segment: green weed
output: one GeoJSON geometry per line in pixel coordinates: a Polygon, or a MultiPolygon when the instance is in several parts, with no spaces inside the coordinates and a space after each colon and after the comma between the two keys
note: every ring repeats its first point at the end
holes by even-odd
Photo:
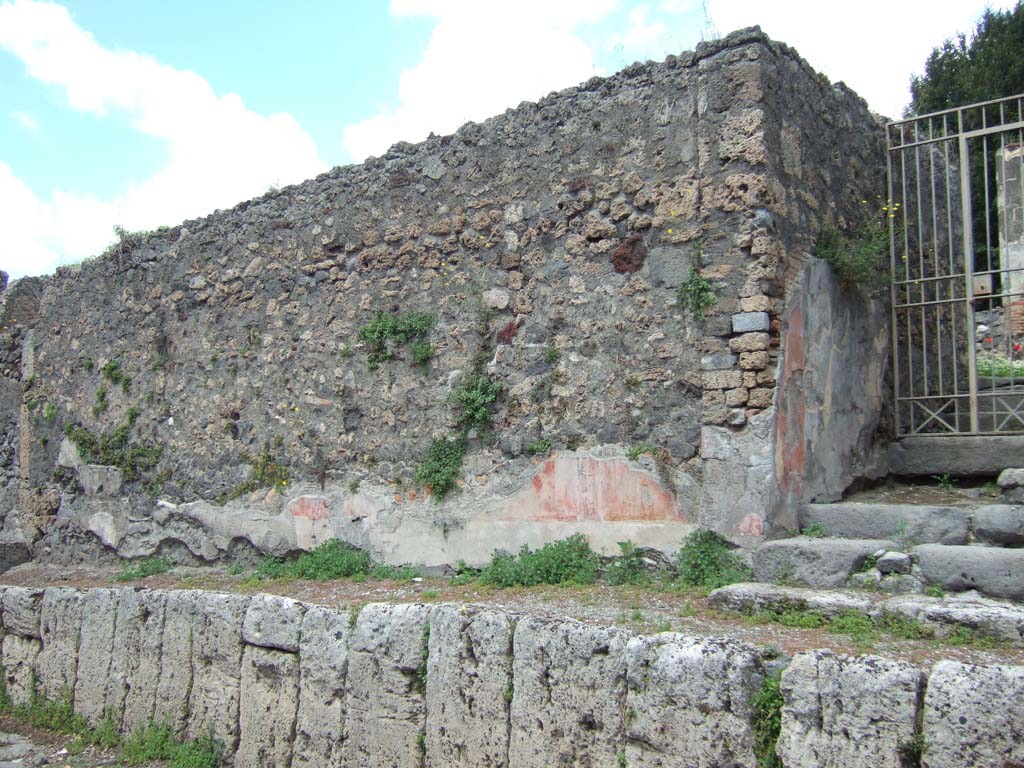
{"type": "Polygon", "coordinates": [[[534,455],[545,455],[549,453],[551,449],[551,441],[547,438],[541,438],[527,445],[526,448],[527,452],[534,455]]]}
{"type": "Polygon", "coordinates": [[[983,377],[1012,378],[1024,378],[1024,360],[1012,360],[993,352],[983,352],[976,355],[976,367],[977,375],[983,377]]]}
{"type": "Polygon", "coordinates": [[[609,583],[613,585],[633,584],[638,585],[649,583],[650,577],[646,569],[642,552],[632,542],[628,541],[619,542],[620,554],[618,559],[609,566],[607,577],[609,583]]]}
{"type": "Polygon", "coordinates": [[[128,410],[126,422],[112,432],[95,435],[77,424],[68,424],[65,429],[65,435],[76,445],[83,460],[88,463],[115,466],[121,471],[125,480],[130,482],[138,479],[156,466],[162,455],[162,448],[132,443],[131,437],[132,428],[139,414],[138,410],[133,408],[128,410]]]}
{"type": "Polygon", "coordinates": [[[466,447],[465,439],[461,436],[455,440],[445,437],[435,438],[432,442],[427,454],[418,466],[415,476],[416,482],[428,488],[437,500],[443,499],[455,486],[461,470],[462,462],[466,447]]]}
{"type": "Polygon", "coordinates": [[[291,578],[313,580],[327,580],[365,576],[369,573],[371,564],[369,554],[337,539],[331,539],[310,552],[304,553],[292,561],[274,557],[266,557],[257,568],[256,573],[260,579],[268,579],[291,578]]]}
{"type": "Polygon", "coordinates": [[[714,589],[732,583],[749,580],[752,576],[751,571],[730,548],[728,543],[721,535],[705,529],[696,531],[689,535],[676,555],[676,565],[678,572],[678,581],[683,585],[714,589]]]}
{"type": "Polygon", "coordinates": [[[124,563],[120,571],[115,578],[118,581],[131,581],[165,573],[171,570],[173,563],[165,557],[150,557],[136,561],[124,563]]]}
{"type": "Polygon", "coordinates": [[[419,576],[419,571],[414,567],[410,565],[404,565],[396,566],[377,563],[372,565],[369,572],[370,577],[376,579],[386,579],[404,581],[410,581],[419,576]]]}
{"type": "Polygon", "coordinates": [[[416,348],[410,349],[415,363],[425,365],[433,355],[433,350],[426,338],[436,323],[434,315],[424,312],[412,311],[397,315],[378,310],[369,323],[359,329],[357,336],[367,344],[369,369],[373,370],[379,367],[380,363],[394,358],[395,347],[400,347],[418,342],[416,348]]]}
{"type": "Polygon", "coordinates": [[[698,320],[703,319],[707,311],[717,303],[717,298],[712,284],[702,276],[697,267],[693,266],[686,281],[681,284],[677,291],[677,304],[698,320]]]}
{"type": "Polygon", "coordinates": [[[168,725],[151,723],[145,727],[134,731],[124,742],[120,756],[120,760],[128,765],[138,765],[157,760],[170,760],[178,747],[172,728],[168,725]]]}
{"type": "Polygon", "coordinates": [[[780,679],[782,673],[775,673],[774,675],[766,676],[762,684],[761,690],[756,693],[753,700],[755,753],[758,768],[782,768],[783,764],[776,754],[776,746],[781,730],[781,717],[783,702],[780,679]]]}
{"type": "Polygon", "coordinates": [[[463,432],[473,429],[482,432],[489,427],[491,420],[490,406],[497,398],[501,391],[501,385],[492,381],[486,373],[471,373],[466,376],[460,386],[453,394],[453,398],[458,407],[458,425],[463,432]]]}
{"type": "Polygon", "coordinates": [[[845,288],[851,289],[860,288],[876,289],[885,281],[888,271],[884,265],[889,247],[889,230],[886,218],[871,217],[860,227],[854,230],[842,231],[830,224],[825,224],[819,232],[815,242],[816,255],[829,263],[838,282],[845,288]]]}
{"type": "Polygon", "coordinates": [[[808,537],[815,538],[823,538],[828,536],[828,532],[822,525],[820,522],[815,521],[801,529],[801,534],[808,537]]]}
{"type": "Polygon", "coordinates": [[[525,544],[517,556],[496,551],[491,562],[481,571],[480,580],[484,583],[501,587],[520,586],[531,586],[541,584],[590,584],[596,581],[600,558],[590,547],[585,535],[575,534],[567,538],[549,543],[532,552],[525,544]]]}

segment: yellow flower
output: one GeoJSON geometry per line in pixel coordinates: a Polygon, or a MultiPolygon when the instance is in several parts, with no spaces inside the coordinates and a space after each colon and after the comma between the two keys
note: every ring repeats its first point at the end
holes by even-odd
{"type": "Polygon", "coordinates": [[[673,229],[672,228],[668,228],[667,231],[668,234],[672,234],[673,233],[673,229]]]}

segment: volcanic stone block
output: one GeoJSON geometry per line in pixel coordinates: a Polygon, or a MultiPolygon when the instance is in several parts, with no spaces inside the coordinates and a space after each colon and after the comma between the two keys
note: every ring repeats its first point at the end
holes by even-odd
{"type": "Polygon", "coordinates": [[[305,606],[297,601],[281,596],[261,594],[253,596],[246,614],[243,629],[243,638],[246,643],[263,647],[295,652],[299,651],[299,638],[305,606]]]}
{"type": "Polygon", "coordinates": [[[249,596],[199,592],[196,603],[196,625],[192,645],[192,684],[187,734],[191,739],[211,735],[223,742],[228,753],[232,753],[237,746],[241,659],[243,647],[242,630],[245,614],[250,600],[249,596]]]}
{"type": "Polygon", "coordinates": [[[121,594],[117,623],[115,627],[114,658],[113,666],[123,678],[123,688],[113,685],[108,690],[108,707],[116,708],[118,699],[124,695],[122,726],[127,733],[144,726],[155,719],[156,701],[162,666],[165,611],[168,593],[161,590],[140,591],[125,589],[121,594]]]}
{"type": "Polygon", "coordinates": [[[947,768],[951,766],[970,766],[974,768],[1008,768],[1024,764],[1024,667],[1003,665],[979,666],[945,660],[937,663],[929,676],[924,702],[923,731],[926,748],[922,760],[922,768],[947,768]]]}
{"type": "Polygon", "coordinates": [[[239,740],[235,758],[236,765],[254,768],[277,768],[291,763],[299,694],[299,663],[297,654],[250,645],[245,647],[242,658],[241,675],[241,694],[239,714],[239,740]]]}
{"type": "Polygon", "coordinates": [[[426,767],[465,766],[496,767],[505,765],[508,753],[510,693],[512,689],[512,640],[515,623],[511,616],[490,611],[472,612],[464,606],[447,605],[434,608],[430,615],[429,657],[427,671],[426,767]]]}
{"type": "Polygon", "coordinates": [[[6,588],[3,595],[3,612],[2,616],[5,630],[23,637],[40,638],[41,608],[44,590],[40,588],[33,588],[12,586],[6,588]]]}
{"type": "Polygon", "coordinates": [[[624,748],[624,720],[628,634],[618,629],[594,627],[572,622],[560,622],[530,618],[518,623],[514,637],[513,686],[509,764],[522,768],[564,765],[587,765],[597,767],[618,768],[617,754],[624,748]]]}
{"type": "Polygon", "coordinates": [[[949,591],[977,590],[990,596],[1019,601],[1024,599],[1024,549],[1007,549],[977,546],[949,546],[933,544],[914,547],[911,553],[919,564],[923,578],[930,584],[936,584],[949,591]]]}
{"type": "Polygon", "coordinates": [[[300,669],[300,688],[292,762],[292,768],[313,768],[341,765],[343,732],[345,717],[346,679],[352,628],[350,614],[319,606],[310,606],[304,615],[302,623],[299,659],[300,669]]]}
{"type": "Polygon", "coordinates": [[[9,634],[3,638],[3,666],[7,693],[13,705],[21,706],[29,703],[34,687],[35,673],[34,668],[41,646],[40,640],[36,638],[29,638],[14,634],[9,634]]]}
{"type": "Polygon", "coordinates": [[[752,700],[762,686],[763,676],[758,655],[752,646],[727,639],[690,638],[674,634],[663,634],[652,637],[635,637],[627,645],[627,677],[625,762],[630,766],[724,765],[755,768],[752,700]]]}
{"type": "Polygon", "coordinates": [[[82,599],[82,620],[78,659],[78,671],[74,691],[75,711],[93,725],[102,721],[105,715],[106,695],[111,663],[117,604],[117,591],[110,589],[88,589],[82,599]]]}
{"type": "Polygon", "coordinates": [[[76,684],[80,633],[83,615],[83,593],[72,588],[46,588],[41,605],[41,649],[36,663],[37,689],[41,695],[51,700],[60,700],[74,692],[76,684]]]}
{"type": "Polygon", "coordinates": [[[822,539],[803,537],[795,538],[765,542],[754,552],[753,561],[755,576],[758,581],[771,582],[785,580],[792,583],[821,588],[832,588],[842,586],[851,575],[860,569],[868,556],[880,550],[899,549],[895,542],[886,540],[838,539],[822,539]]]}
{"type": "Polygon", "coordinates": [[[165,616],[162,634],[159,677],[153,711],[153,722],[170,724],[177,736],[185,736],[189,716],[190,693],[192,689],[193,673],[192,661],[194,637],[200,630],[203,620],[199,613],[199,592],[188,590],[167,592],[165,604],[165,616]]]}
{"type": "Polygon", "coordinates": [[[426,709],[422,676],[426,668],[425,639],[429,607],[407,604],[403,605],[368,605],[360,612],[353,635],[348,667],[345,733],[342,762],[351,768],[374,768],[385,765],[397,768],[419,768],[421,761],[420,743],[424,736],[426,709]]]}
{"type": "Polygon", "coordinates": [[[847,768],[902,768],[901,746],[914,742],[918,698],[922,680],[921,672],[911,664],[869,656],[851,658],[837,655],[827,649],[796,654],[782,676],[781,689],[783,697],[782,727],[776,752],[786,766],[833,766],[847,768]]]}

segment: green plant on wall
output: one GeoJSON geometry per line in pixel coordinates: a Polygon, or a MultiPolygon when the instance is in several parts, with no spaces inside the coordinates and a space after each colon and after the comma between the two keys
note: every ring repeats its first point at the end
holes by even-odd
{"type": "Polygon", "coordinates": [[[822,226],[815,241],[815,254],[830,265],[837,280],[843,288],[875,290],[884,285],[888,272],[886,266],[890,239],[889,222],[896,218],[900,203],[882,202],[879,195],[879,211],[871,212],[868,200],[862,200],[860,223],[843,231],[829,223],[822,226]]]}
{"type": "Polygon", "coordinates": [[[436,323],[434,315],[425,312],[411,311],[399,315],[378,310],[370,322],[359,329],[358,336],[368,347],[368,364],[371,370],[376,369],[381,363],[394,358],[396,348],[408,346],[413,363],[425,367],[433,355],[433,349],[427,337],[436,323]]]}
{"type": "Polygon", "coordinates": [[[680,285],[677,291],[677,304],[695,318],[699,320],[704,318],[707,311],[717,303],[714,287],[700,272],[701,251],[698,245],[692,254],[690,271],[687,280],[680,285]]]}

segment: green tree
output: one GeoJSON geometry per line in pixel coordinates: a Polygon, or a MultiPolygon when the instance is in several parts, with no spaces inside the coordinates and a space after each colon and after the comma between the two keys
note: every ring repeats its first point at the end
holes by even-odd
{"type": "Polygon", "coordinates": [[[911,103],[907,111],[909,115],[918,115],[973,103],[1010,96],[1024,91],[1024,56],[1020,55],[1024,47],[1024,5],[1020,1],[1012,10],[1002,11],[986,10],[970,38],[962,33],[934,48],[926,61],[924,75],[911,78],[911,103]]]}

